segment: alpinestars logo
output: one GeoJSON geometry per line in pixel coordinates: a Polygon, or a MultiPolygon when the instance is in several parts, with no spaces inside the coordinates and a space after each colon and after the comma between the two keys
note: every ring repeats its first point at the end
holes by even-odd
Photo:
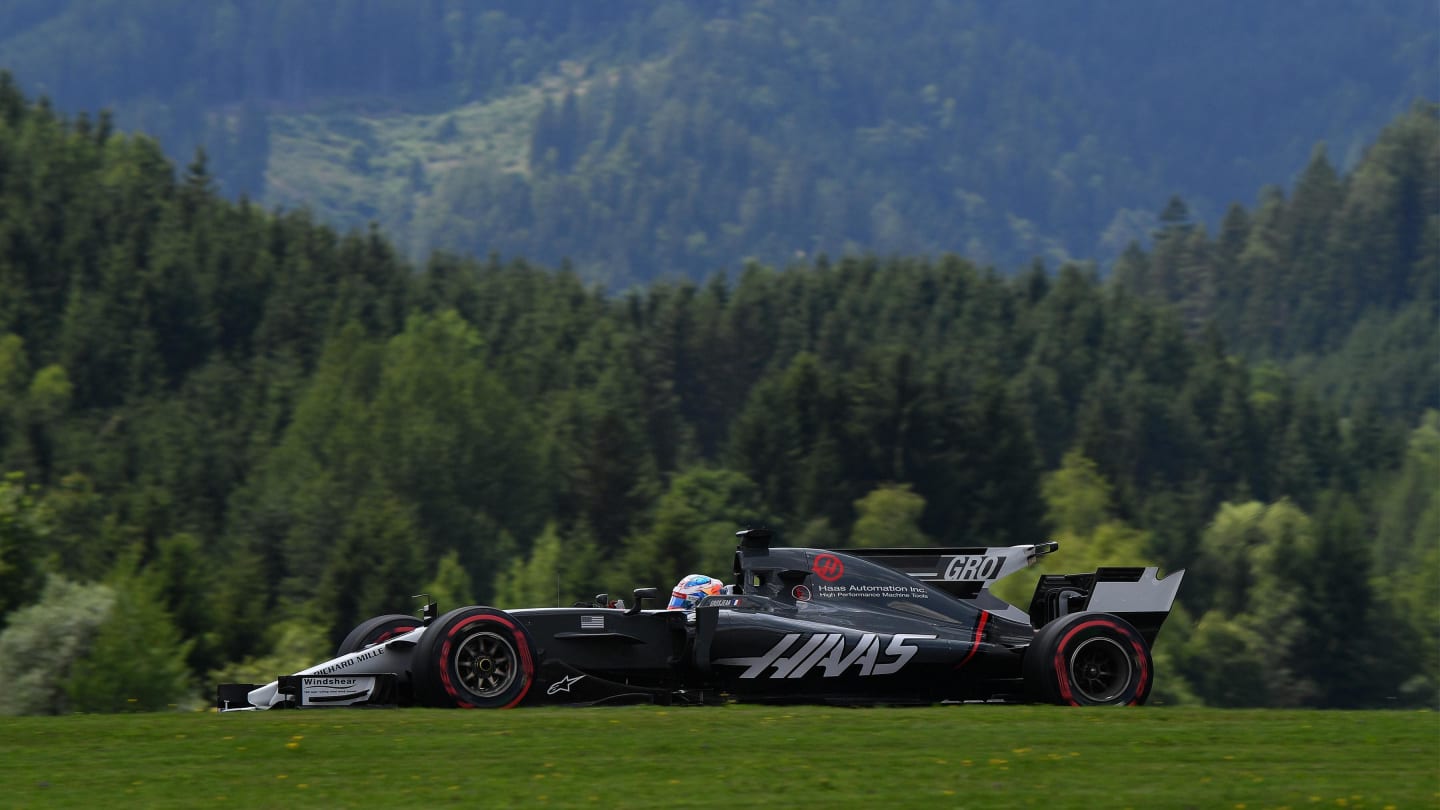
{"type": "Polygon", "coordinates": [[[561,692],[569,693],[572,686],[576,684],[581,680],[587,676],[579,675],[577,676],[564,676],[561,680],[551,684],[547,690],[547,695],[554,695],[561,692]]]}
{"type": "Polygon", "coordinates": [[[748,667],[740,676],[743,680],[758,678],[768,669],[773,669],[766,677],[771,679],[800,678],[818,667],[824,678],[838,677],[857,665],[860,676],[887,675],[900,671],[917,652],[918,646],[906,642],[912,640],[937,638],[933,635],[901,634],[887,636],[871,633],[864,634],[853,647],[847,648],[844,634],[806,634],[792,633],[785,636],[763,655],[756,657],[717,659],[716,664],[748,667]],[[882,662],[882,654],[891,658],[882,662]]]}

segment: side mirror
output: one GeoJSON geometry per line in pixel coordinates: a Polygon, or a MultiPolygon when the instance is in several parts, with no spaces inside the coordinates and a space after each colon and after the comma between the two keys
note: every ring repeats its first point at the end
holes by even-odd
{"type": "Polygon", "coordinates": [[[639,613],[643,606],[643,599],[656,599],[660,594],[659,589],[651,587],[635,589],[633,593],[635,600],[635,604],[626,610],[626,615],[633,615],[639,613]]]}
{"type": "Polygon", "coordinates": [[[425,600],[421,612],[421,617],[423,625],[428,627],[437,616],[437,603],[431,599],[430,595],[422,593],[411,597],[425,600]]]}

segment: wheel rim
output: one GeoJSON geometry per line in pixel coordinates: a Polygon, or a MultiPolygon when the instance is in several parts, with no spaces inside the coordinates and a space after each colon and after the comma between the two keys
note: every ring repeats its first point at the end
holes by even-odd
{"type": "Polygon", "coordinates": [[[454,655],[453,665],[460,685],[467,691],[480,698],[491,698],[504,693],[515,681],[518,671],[518,657],[514,647],[509,640],[495,633],[486,631],[472,634],[459,644],[454,655]]]}
{"type": "Polygon", "coordinates": [[[1075,689],[1088,701],[1094,703],[1106,703],[1113,702],[1122,695],[1130,683],[1132,672],[1132,664],[1123,646],[1115,638],[1097,637],[1084,640],[1070,656],[1069,667],[1070,679],[1075,689]]]}

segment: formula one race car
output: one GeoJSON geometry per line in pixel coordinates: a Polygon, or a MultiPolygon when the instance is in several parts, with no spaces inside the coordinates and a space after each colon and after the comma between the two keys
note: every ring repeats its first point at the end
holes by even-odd
{"type": "Polygon", "coordinates": [[[1101,568],[1093,573],[1041,576],[1027,613],[989,593],[991,584],[1056,550],[1056,542],[993,548],[818,549],[770,547],[770,530],[739,531],[733,593],[708,596],[692,611],[642,609],[643,600],[661,595],[653,588],[637,590],[628,609],[602,595],[575,607],[504,610],[480,606],[462,607],[437,616],[434,603],[426,605],[422,619],[396,614],[369,619],[348,634],[334,659],[265,685],[221,684],[216,700],[221,710],[324,706],[391,705],[479,708],[618,702],[703,703],[726,701],[894,704],[963,701],[1047,702],[1074,705],[1133,705],[1145,703],[1155,679],[1150,648],[1173,603],[1184,571],[1159,579],[1155,568],[1101,568]]]}

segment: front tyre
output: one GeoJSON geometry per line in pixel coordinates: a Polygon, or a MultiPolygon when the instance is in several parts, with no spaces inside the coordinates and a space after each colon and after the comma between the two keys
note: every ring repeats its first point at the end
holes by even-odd
{"type": "Polygon", "coordinates": [[[372,618],[361,623],[348,634],[338,647],[336,657],[345,655],[385,641],[412,630],[421,625],[421,621],[411,615],[391,614],[372,618]]]}
{"type": "Polygon", "coordinates": [[[1064,705],[1142,705],[1148,697],[1154,680],[1154,665],[1148,645],[1138,631],[1122,618],[1110,614],[1083,612],[1063,616],[1042,627],[1026,652],[1023,665],[1025,684],[1032,696],[1042,701],[1064,705]]]}
{"type": "Polygon", "coordinates": [[[435,620],[420,638],[414,653],[412,668],[412,682],[417,702],[424,706],[472,708],[511,708],[523,700],[534,680],[534,657],[528,633],[513,617],[499,610],[474,606],[455,609],[435,620]]]}

